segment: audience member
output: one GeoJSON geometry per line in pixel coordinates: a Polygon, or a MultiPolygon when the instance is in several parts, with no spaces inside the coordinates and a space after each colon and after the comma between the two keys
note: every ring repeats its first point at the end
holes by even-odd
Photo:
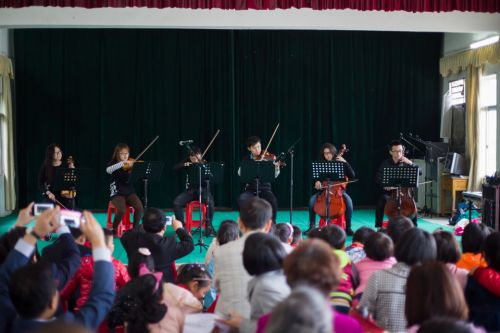
{"type": "Polygon", "coordinates": [[[435,239],[437,248],[437,260],[446,264],[448,268],[453,275],[457,280],[462,288],[464,289],[467,281],[468,275],[468,271],[462,268],[458,268],[456,265],[461,256],[459,245],[454,235],[449,232],[439,230],[434,232],[433,235],[435,239]]]}
{"type": "MultiPolygon", "coordinates": [[[[40,260],[48,262],[57,262],[63,259],[65,253],[62,249],[64,246],[63,241],[58,236],[53,243],[46,246],[42,251],[40,260]]],[[[81,257],[91,255],[92,253],[90,245],[87,241],[85,236],[79,228],[69,228],[75,242],[79,250],[81,257]]]]}
{"type": "Polygon", "coordinates": [[[250,305],[248,300],[246,291],[248,282],[251,278],[243,266],[242,254],[247,237],[253,233],[258,232],[267,232],[272,224],[272,207],[266,200],[256,197],[252,197],[247,200],[241,206],[238,221],[239,228],[243,236],[237,240],[233,241],[221,246],[215,250],[214,256],[215,260],[215,271],[214,276],[216,289],[219,294],[215,310],[220,313],[227,314],[231,311],[236,311],[246,318],[250,318],[250,305]]]}
{"type": "Polygon", "coordinates": [[[390,331],[405,331],[407,324],[404,314],[405,296],[405,288],[410,270],[412,266],[436,258],[436,246],[435,241],[431,234],[423,230],[416,228],[412,228],[403,234],[395,246],[395,255],[397,263],[391,268],[375,272],[368,281],[358,307],[361,309],[366,308],[368,312],[372,314],[378,325],[390,331]]]}
{"type": "MultiPolygon", "coordinates": [[[[341,279],[342,271],[340,267],[340,260],[338,256],[334,254],[329,245],[322,240],[316,239],[309,239],[302,242],[285,258],[283,266],[288,285],[294,290],[296,288],[305,284],[320,291],[323,296],[326,303],[331,292],[336,289],[341,279]]],[[[356,320],[344,314],[336,312],[333,307],[330,307],[332,314],[332,332],[352,332],[350,333],[362,332],[361,327],[356,320]]],[[[259,318],[256,332],[259,333],[265,332],[271,314],[267,314],[259,318]]]]}
{"type": "Polygon", "coordinates": [[[293,230],[293,234],[292,239],[291,246],[295,248],[302,240],[302,232],[299,227],[293,224],[292,223],[293,230]]]}
{"type": "Polygon", "coordinates": [[[364,249],[366,253],[366,258],[357,263],[356,267],[358,271],[360,282],[354,293],[359,300],[363,292],[370,277],[377,271],[390,268],[396,263],[396,259],[393,257],[394,249],[393,243],[390,237],[383,233],[379,232],[375,232],[368,237],[365,244],[364,249]]]}
{"type": "Polygon", "coordinates": [[[488,331],[500,331],[500,298],[499,294],[500,268],[500,232],[494,232],[486,238],[484,245],[484,257],[487,263],[487,268],[478,267],[469,278],[465,290],[465,297],[469,306],[470,312],[469,319],[475,324],[483,327],[488,331]]]}
{"type": "Polygon", "coordinates": [[[231,312],[229,319],[222,321],[227,325],[235,329],[239,329],[239,333],[251,333],[255,332],[258,319],[263,315],[271,311],[275,305],[288,296],[290,289],[286,282],[282,269],[283,261],[287,254],[282,242],[274,236],[263,233],[254,233],[248,237],[244,245],[243,258],[243,264],[246,270],[253,278],[248,282],[247,293],[251,308],[250,318],[245,318],[236,312],[231,312]]]}
{"type": "Polygon", "coordinates": [[[462,255],[460,259],[457,263],[457,267],[465,269],[469,271],[479,266],[482,267],[486,267],[487,264],[482,255],[483,245],[486,238],[490,233],[489,228],[485,225],[481,223],[469,223],[464,229],[462,236],[462,255]]]}
{"type": "Polygon", "coordinates": [[[429,320],[423,323],[421,327],[418,329],[417,333],[483,333],[484,330],[475,329],[472,325],[464,321],[460,321],[453,318],[437,317],[429,320]]]}
{"type": "Polygon", "coordinates": [[[163,278],[165,282],[174,282],[173,263],[178,259],[183,257],[193,251],[194,247],[193,241],[191,237],[184,229],[181,222],[177,220],[173,220],[172,226],[180,240],[178,243],[175,236],[164,236],[166,229],[166,216],[160,209],[154,208],[148,208],[145,212],[142,221],[142,226],[137,226],[133,229],[124,233],[121,239],[123,246],[129,257],[142,247],[148,248],[151,252],[155,263],[155,271],[163,273],[163,278]]]}
{"type": "Polygon", "coordinates": [[[291,245],[293,238],[293,227],[291,224],[287,223],[280,223],[275,225],[275,234],[278,239],[282,242],[285,249],[287,253],[289,253],[294,249],[291,245]]]}
{"type": "Polygon", "coordinates": [[[395,247],[401,237],[406,231],[415,227],[411,219],[407,217],[403,216],[398,216],[400,217],[395,217],[389,218],[388,225],[386,231],[388,235],[392,240],[395,247]]]}
{"type": "Polygon", "coordinates": [[[366,254],[364,249],[365,243],[368,237],[375,232],[372,228],[366,227],[362,227],[357,229],[354,233],[351,245],[346,248],[346,252],[349,257],[351,262],[355,264],[366,257],[366,254]]]}

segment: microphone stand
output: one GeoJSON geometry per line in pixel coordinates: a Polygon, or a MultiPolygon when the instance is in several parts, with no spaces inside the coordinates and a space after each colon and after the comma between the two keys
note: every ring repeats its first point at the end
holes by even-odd
{"type": "Polygon", "coordinates": [[[294,177],[294,156],[295,146],[301,141],[301,137],[299,137],[288,149],[287,151],[291,158],[290,173],[290,219],[289,223],[292,224],[292,220],[293,202],[293,197],[294,177]]]}

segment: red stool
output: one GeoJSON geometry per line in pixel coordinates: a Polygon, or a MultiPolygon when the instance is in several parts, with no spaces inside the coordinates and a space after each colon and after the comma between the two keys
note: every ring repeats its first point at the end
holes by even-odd
{"type": "MultiPolygon", "coordinates": [[[[333,224],[337,225],[343,229],[344,231],[346,228],[346,224],[345,215],[341,215],[341,216],[336,218],[332,218],[331,221],[333,224]]],[[[319,227],[321,228],[326,226],[326,219],[325,219],[322,217],[321,216],[319,223],[319,227]]]]}
{"type": "Polygon", "coordinates": [[[202,203],[201,211],[202,211],[201,221],[202,219],[201,226],[200,225],[200,220],[193,220],[192,216],[193,212],[195,209],[199,209],[199,202],[197,201],[190,201],[186,206],[186,214],[185,227],[186,231],[190,234],[191,232],[191,228],[197,227],[205,227],[206,218],[207,214],[207,207],[205,203],[202,203]]]}
{"type": "MultiPolygon", "coordinates": [[[[133,224],[129,216],[135,212],[133,207],[127,204],[125,213],[118,227],[115,231],[116,234],[121,237],[123,232],[133,229],[133,224]]],[[[113,214],[117,214],[117,209],[110,200],[110,202],[108,203],[107,222],[106,226],[108,230],[113,228],[113,214]]]]}

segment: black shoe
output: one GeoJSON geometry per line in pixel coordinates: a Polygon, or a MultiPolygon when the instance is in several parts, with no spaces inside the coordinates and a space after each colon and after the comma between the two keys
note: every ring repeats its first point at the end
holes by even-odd
{"type": "Polygon", "coordinates": [[[346,235],[349,236],[353,236],[354,234],[353,230],[350,228],[346,228],[345,231],[346,235]]]}
{"type": "Polygon", "coordinates": [[[308,229],[304,231],[303,232],[304,235],[306,235],[312,230],[316,228],[315,223],[310,223],[310,225],[308,229]]]}
{"type": "Polygon", "coordinates": [[[207,226],[205,229],[204,236],[207,237],[215,237],[216,235],[216,233],[213,227],[211,226],[207,226]]]}

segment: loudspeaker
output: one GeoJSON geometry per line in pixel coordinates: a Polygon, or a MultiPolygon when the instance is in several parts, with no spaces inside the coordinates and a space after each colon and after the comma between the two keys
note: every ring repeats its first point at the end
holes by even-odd
{"type": "Polygon", "coordinates": [[[500,209],[500,185],[492,185],[484,184],[482,188],[482,223],[498,231],[499,231],[500,209]]]}

